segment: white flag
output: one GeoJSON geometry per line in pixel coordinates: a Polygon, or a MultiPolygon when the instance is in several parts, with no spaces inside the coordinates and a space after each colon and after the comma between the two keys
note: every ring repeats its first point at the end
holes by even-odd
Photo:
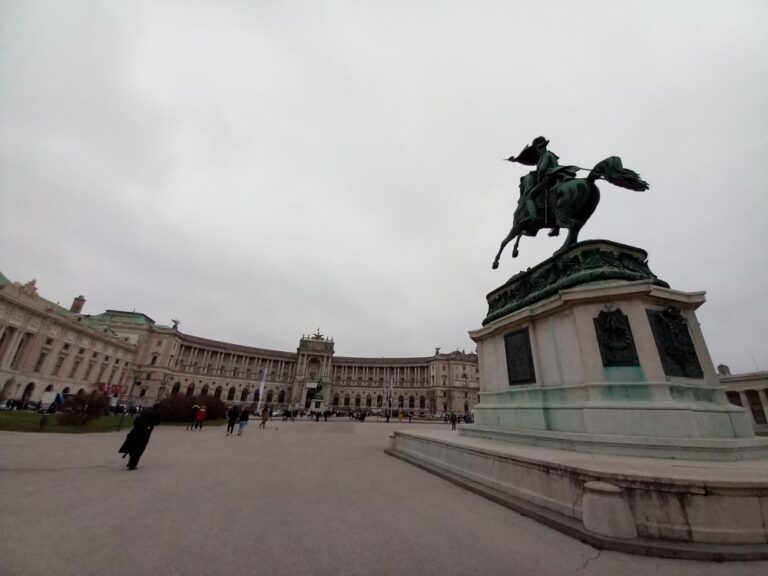
{"type": "Polygon", "coordinates": [[[259,401],[257,409],[257,413],[261,412],[264,401],[264,390],[266,379],[267,373],[265,368],[263,374],[262,380],[260,386],[259,397],[259,401]]]}

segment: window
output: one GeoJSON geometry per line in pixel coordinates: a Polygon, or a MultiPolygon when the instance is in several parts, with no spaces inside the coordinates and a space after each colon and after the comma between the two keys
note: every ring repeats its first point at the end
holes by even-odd
{"type": "Polygon", "coordinates": [[[231,401],[234,400],[236,392],[235,388],[233,387],[231,387],[228,392],[227,399],[227,400],[231,401]]]}
{"type": "Polygon", "coordinates": [[[765,424],[767,423],[765,411],[764,411],[758,392],[755,390],[747,390],[745,393],[749,407],[751,411],[756,424],[765,424]]]}
{"type": "Polygon", "coordinates": [[[173,386],[171,394],[172,396],[176,396],[179,392],[180,391],[181,383],[180,382],[176,382],[173,386]]]}
{"type": "Polygon", "coordinates": [[[153,355],[151,358],[150,365],[154,366],[155,365],[156,365],[157,360],[158,356],[157,355],[153,355]]]}
{"type": "Polygon", "coordinates": [[[47,356],[48,352],[44,350],[40,353],[34,369],[34,372],[40,372],[47,356]]]}
{"type": "Polygon", "coordinates": [[[54,376],[57,376],[63,364],[67,357],[66,355],[60,355],[55,366],[54,366],[53,370],[51,374],[54,376]]]}
{"type": "Polygon", "coordinates": [[[75,377],[78,368],[80,364],[82,359],[77,357],[74,361],[72,366],[68,377],[70,378],[70,379],[75,377]]]}

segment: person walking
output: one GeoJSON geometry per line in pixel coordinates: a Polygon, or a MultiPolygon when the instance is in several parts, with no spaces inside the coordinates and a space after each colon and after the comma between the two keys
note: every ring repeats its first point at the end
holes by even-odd
{"type": "Polygon", "coordinates": [[[457,418],[456,414],[452,413],[451,412],[450,418],[451,426],[451,430],[456,430],[457,418]]]}
{"type": "Polygon", "coordinates": [[[237,407],[233,405],[228,409],[227,414],[227,428],[226,435],[231,436],[234,432],[234,427],[238,420],[240,415],[240,411],[237,407]]]}
{"type": "Polygon", "coordinates": [[[132,429],[128,434],[123,444],[120,448],[118,452],[123,454],[123,459],[127,454],[129,458],[127,465],[128,470],[135,470],[142,455],[147,445],[154,427],[159,423],[159,417],[158,406],[156,403],[153,408],[144,410],[134,420],[132,429]]]}
{"type": "Polygon", "coordinates": [[[258,427],[258,428],[267,430],[266,429],[266,423],[269,419],[269,408],[265,406],[262,411],[261,414],[261,421],[258,427]]]}
{"type": "Polygon", "coordinates": [[[250,414],[249,409],[245,408],[239,413],[239,426],[237,436],[241,436],[248,422],[250,414]]]}
{"type": "Polygon", "coordinates": [[[197,426],[197,415],[201,407],[195,404],[190,410],[189,419],[190,417],[189,424],[186,430],[194,430],[197,426]]]}
{"type": "Polygon", "coordinates": [[[204,404],[198,411],[196,415],[196,423],[195,427],[200,428],[202,431],[203,425],[204,420],[205,422],[206,416],[206,407],[204,404]]]}

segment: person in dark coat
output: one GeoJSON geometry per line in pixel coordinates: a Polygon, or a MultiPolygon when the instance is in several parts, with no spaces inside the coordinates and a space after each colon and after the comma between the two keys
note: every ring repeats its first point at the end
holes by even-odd
{"type": "Polygon", "coordinates": [[[250,414],[249,409],[245,408],[239,413],[239,426],[237,435],[241,437],[244,430],[248,423],[250,414]]]}
{"type": "Polygon", "coordinates": [[[240,414],[239,408],[235,406],[231,406],[227,413],[227,428],[226,435],[229,436],[233,434],[235,425],[238,421],[240,414]]]}
{"type": "Polygon", "coordinates": [[[135,470],[142,455],[147,445],[155,425],[159,424],[159,416],[156,404],[152,409],[143,410],[134,420],[132,429],[128,434],[125,441],[118,451],[125,456],[126,454],[130,457],[127,465],[128,470],[135,470]]]}

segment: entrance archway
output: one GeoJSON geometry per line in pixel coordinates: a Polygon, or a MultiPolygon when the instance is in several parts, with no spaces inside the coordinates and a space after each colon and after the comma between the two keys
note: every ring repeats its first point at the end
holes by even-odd
{"type": "Polygon", "coordinates": [[[13,378],[7,380],[2,389],[2,391],[0,394],[0,400],[6,400],[12,397],[14,389],[15,382],[13,378]]]}

